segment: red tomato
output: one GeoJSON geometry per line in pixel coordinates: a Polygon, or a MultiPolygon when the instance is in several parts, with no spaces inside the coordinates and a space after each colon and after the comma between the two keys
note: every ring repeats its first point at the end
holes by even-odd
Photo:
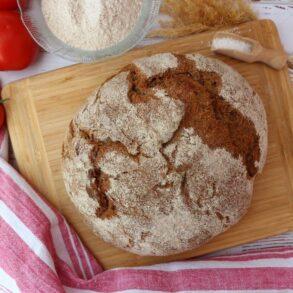
{"type": "Polygon", "coordinates": [[[0,0],[0,10],[16,10],[18,8],[17,3],[17,1],[15,0],[0,0]]]}
{"type": "Polygon", "coordinates": [[[2,127],[5,121],[5,110],[3,104],[2,105],[0,100],[0,128],[2,127]]]}
{"type": "Polygon", "coordinates": [[[0,11],[0,71],[9,70],[20,70],[25,68],[33,62],[37,55],[39,51],[39,47],[34,41],[24,26],[21,20],[20,16],[18,12],[10,11],[0,11]]]}

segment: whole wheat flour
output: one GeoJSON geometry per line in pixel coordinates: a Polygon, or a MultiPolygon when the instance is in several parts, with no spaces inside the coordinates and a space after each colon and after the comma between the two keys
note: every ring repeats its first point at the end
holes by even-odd
{"type": "Polygon", "coordinates": [[[63,0],[42,0],[42,11],[46,22],[49,28],[55,36],[68,45],[80,49],[92,51],[109,47],[124,39],[132,30],[140,14],[143,0],[63,0]]]}

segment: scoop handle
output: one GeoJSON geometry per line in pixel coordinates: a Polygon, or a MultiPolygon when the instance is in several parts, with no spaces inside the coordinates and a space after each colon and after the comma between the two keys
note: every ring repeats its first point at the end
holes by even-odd
{"type": "Polygon", "coordinates": [[[258,55],[258,57],[256,61],[260,61],[263,62],[273,68],[277,70],[280,70],[286,65],[288,57],[285,53],[279,50],[267,49],[264,48],[258,55]]]}

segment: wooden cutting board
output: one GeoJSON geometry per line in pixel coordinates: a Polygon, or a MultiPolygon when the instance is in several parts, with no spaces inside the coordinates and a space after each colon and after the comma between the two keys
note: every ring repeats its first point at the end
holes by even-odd
{"type": "MultiPolygon", "coordinates": [[[[77,231],[86,245],[90,249],[105,268],[124,266],[144,265],[174,260],[184,259],[288,231],[293,228],[293,137],[292,133],[293,125],[293,100],[286,69],[278,72],[261,64],[247,64],[223,57],[213,56],[225,61],[243,75],[263,100],[268,115],[269,133],[269,149],[266,167],[262,175],[258,177],[255,183],[255,191],[251,208],[248,213],[240,223],[225,233],[219,236],[201,248],[177,255],[168,257],[141,257],[123,251],[103,242],[96,236],[92,234],[72,205],[65,191],[60,170],[61,147],[63,138],[68,125],[74,114],[84,102],[88,95],[107,78],[115,73],[122,67],[136,58],[156,53],[169,51],[180,53],[200,52],[205,55],[212,56],[209,46],[214,33],[205,33],[198,35],[178,39],[132,51],[122,56],[103,62],[87,65],[76,65],[19,81],[6,86],[3,92],[4,98],[10,99],[6,105],[8,117],[8,126],[19,169],[25,178],[44,196],[62,212],[77,231]]],[[[231,31],[259,40],[263,46],[278,49],[282,48],[275,25],[271,21],[263,20],[245,24],[231,31]]]]}

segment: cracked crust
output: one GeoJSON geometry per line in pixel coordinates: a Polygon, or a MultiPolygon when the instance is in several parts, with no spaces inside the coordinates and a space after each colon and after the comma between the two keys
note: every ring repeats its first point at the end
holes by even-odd
{"type": "Polygon", "coordinates": [[[63,147],[63,171],[66,188],[73,202],[91,225],[94,232],[107,241],[119,247],[141,255],[165,255],[177,253],[197,247],[236,223],[245,213],[250,204],[255,176],[261,171],[265,162],[267,143],[267,128],[265,111],[259,98],[240,75],[222,62],[197,55],[177,55],[165,53],[138,60],[104,83],[97,93],[91,96],[86,104],[71,122],[63,147]]]}

